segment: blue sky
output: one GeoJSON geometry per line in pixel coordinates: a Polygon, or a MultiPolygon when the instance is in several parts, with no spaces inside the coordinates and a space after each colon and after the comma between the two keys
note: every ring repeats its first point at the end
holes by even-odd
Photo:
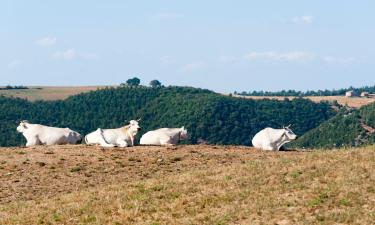
{"type": "Polygon", "coordinates": [[[2,0],[0,4],[0,85],[105,85],[118,84],[135,75],[145,84],[156,78],[166,85],[183,85],[206,88],[221,92],[292,89],[302,90],[338,88],[352,86],[375,85],[375,1],[371,0],[313,0],[253,1],[249,0],[225,1],[216,0],[196,1],[159,0],[147,1],[121,1],[67,0],[61,1],[23,0],[2,0]]]}

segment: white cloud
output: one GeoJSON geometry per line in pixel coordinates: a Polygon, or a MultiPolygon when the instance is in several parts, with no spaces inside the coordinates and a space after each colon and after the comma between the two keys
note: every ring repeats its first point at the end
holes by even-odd
{"type": "Polygon", "coordinates": [[[356,60],[356,58],[352,57],[337,57],[327,56],[322,59],[327,63],[338,64],[347,64],[354,63],[356,60]]]}
{"type": "Polygon", "coordinates": [[[44,47],[48,47],[56,44],[57,40],[57,38],[55,37],[45,37],[43,38],[42,38],[36,41],[35,43],[40,46],[44,47]]]}
{"type": "Polygon", "coordinates": [[[198,62],[195,62],[189,63],[181,67],[178,71],[183,72],[191,72],[203,69],[206,67],[206,63],[197,61],[198,62]]]}
{"type": "Polygon", "coordinates": [[[162,13],[159,13],[154,15],[153,18],[157,20],[174,20],[183,18],[184,16],[183,14],[177,13],[166,12],[162,13]]]}
{"type": "Polygon", "coordinates": [[[293,18],[293,22],[299,24],[309,24],[313,23],[314,17],[312,16],[299,16],[301,17],[297,17],[293,18]]]}
{"type": "Polygon", "coordinates": [[[14,69],[18,67],[18,66],[23,62],[17,59],[16,59],[14,60],[13,60],[8,63],[8,67],[11,69],[14,69]]]}
{"type": "Polygon", "coordinates": [[[247,54],[243,55],[245,59],[251,61],[278,61],[295,62],[308,61],[313,59],[314,55],[313,54],[308,52],[298,51],[287,52],[281,53],[273,51],[268,51],[266,52],[251,52],[247,54]]]}
{"type": "Polygon", "coordinates": [[[68,49],[64,51],[59,51],[55,52],[52,56],[54,59],[71,60],[75,59],[76,57],[77,59],[77,53],[75,49],[71,48],[72,49],[68,49]]]}

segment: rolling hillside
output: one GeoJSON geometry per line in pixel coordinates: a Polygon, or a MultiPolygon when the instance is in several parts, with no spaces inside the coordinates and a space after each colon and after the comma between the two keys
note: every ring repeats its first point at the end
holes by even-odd
{"type": "Polygon", "coordinates": [[[257,100],[243,99],[220,95],[208,90],[184,87],[151,88],[143,87],[133,88],[125,87],[108,88],[81,94],[59,101],[41,101],[31,102],[21,99],[0,97],[0,146],[16,146],[25,143],[24,138],[15,130],[20,120],[28,120],[35,123],[61,127],[69,127],[84,134],[100,128],[112,128],[122,126],[126,121],[141,117],[142,132],[162,127],[187,127],[191,137],[188,143],[206,142],[214,144],[225,144],[250,145],[250,141],[255,133],[267,126],[276,127],[292,124],[293,129],[297,134],[301,135],[335,115],[329,104],[325,103],[316,103],[303,99],[298,99],[282,101],[272,100],[257,100]]]}
{"type": "Polygon", "coordinates": [[[348,147],[357,146],[375,143],[375,103],[374,103],[355,110],[343,110],[335,116],[322,124],[318,127],[304,134],[300,139],[293,143],[293,146],[312,148],[317,148],[348,147]]]}

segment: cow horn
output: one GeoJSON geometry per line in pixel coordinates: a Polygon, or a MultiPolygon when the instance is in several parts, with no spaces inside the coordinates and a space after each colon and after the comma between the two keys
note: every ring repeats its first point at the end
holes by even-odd
{"type": "Polygon", "coordinates": [[[141,121],[141,119],[140,117],[137,121],[137,122],[141,121]]]}
{"type": "Polygon", "coordinates": [[[290,128],[291,126],[291,124],[290,124],[285,128],[290,128]]]}
{"type": "Polygon", "coordinates": [[[23,120],[19,123],[29,123],[29,121],[27,120],[23,120]]]}

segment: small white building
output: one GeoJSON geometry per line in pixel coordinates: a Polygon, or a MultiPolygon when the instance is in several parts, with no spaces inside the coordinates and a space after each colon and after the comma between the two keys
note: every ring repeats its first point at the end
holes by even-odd
{"type": "Polygon", "coordinates": [[[358,97],[359,95],[359,93],[357,91],[353,90],[349,91],[347,91],[345,95],[347,97],[358,97]]]}

